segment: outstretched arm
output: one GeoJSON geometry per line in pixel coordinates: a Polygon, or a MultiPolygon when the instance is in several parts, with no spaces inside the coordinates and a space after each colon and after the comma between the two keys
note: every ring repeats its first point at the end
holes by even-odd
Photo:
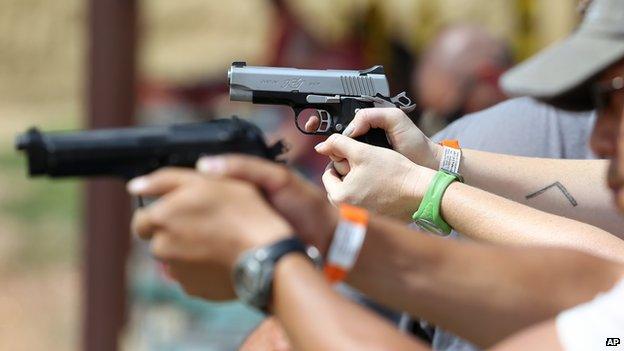
{"type": "Polygon", "coordinates": [[[612,195],[606,184],[606,173],[608,166],[608,160],[566,160],[522,157],[505,155],[466,149],[463,152],[460,171],[468,184],[534,208],[597,226],[624,239],[624,219],[613,204],[612,195]]]}
{"type": "Polygon", "coordinates": [[[512,336],[504,340],[491,349],[494,351],[518,351],[522,350],[543,351],[565,351],[559,339],[558,332],[556,326],[555,321],[551,319],[537,324],[527,328],[512,336]]]}
{"type": "MultiPolygon", "coordinates": [[[[468,184],[540,210],[591,224],[624,238],[624,219],[612,204],[611,194],[606,186],[605,177],[607,161],[601,160],[563,160],[520,157],[463,149],[460,171],[468,184]]],[[[404,113],[397,109],[364,109],[359,111],[352,122],[345,130],[345,134],[354,137],[364,134],[371,128],[381,128],[385,130],[395,150],[417,164],[434,169],[438,168],[441,155],[441,147],[429,140],[411,121],[404,113]]]]}
{"type": "Polygon", "coordinates": [[[552,248],[517,248],[490,246],[446,240],[412,231],[397,223],[383,218],[375,218],[371,222],[364,246],[357,263],[347,281],[374,299],[390,307],[406,310],[413,316],[418,316],[455,333],[483,347],[489,346],[522,329],[540,321],[553,317],[560,311],[590,299],[599,292],[608,290],[622,274],[622,265],[579,252],[552,248]]]}
{"type": "Polygon", "coordinates": [[[273,311],[284,327],[295,350],[427,350],[414,339],[399,331],[386,321],[336,293],[306,258],[298,255],[290,255],[277,264],[274,288],[274,304],[273,311]]]}
{"type": "Polygon", "coordinates": [[[442,216],[457,231],[475,239],[498,243],[521,245],[542,245],[573,248],[593,254],[618,261],[622,261],[624,252],[624,241],[597,227],[560,216],[535,209],[462,183],[453,183],[446,191],[442,201],[442,216]]]}
{"type": "MultiPolygon", "coordinates": [[[[540,211],[505,198],[465,184],[455,182],[446,189],[442,201],[442,216],[454,229],[471,238],[489,242],[522,245],[543,245],[573,248],[616,260],[621,260],[624,255],[624,241],[599,228],[564,217],[540,211]]],[[[334,159],[334,166],[325,172],[323,179],[329,197],[337,202],[348,202],[407,220],[412,213],[416,211],[435,173],[433,170],[413,164],[403,156],[391,150],[370,146],[341,135],[333,135],[317,147],[317,151],[334,159]],[[348,172],[342,176],[336,169],[345,168],[348,163],[348,172]]]]}

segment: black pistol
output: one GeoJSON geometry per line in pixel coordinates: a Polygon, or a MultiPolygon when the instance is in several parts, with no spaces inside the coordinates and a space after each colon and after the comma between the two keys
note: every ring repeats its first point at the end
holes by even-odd
{"type": "Polygon", "coordinates": [[[263,134],[257,126],[235,117],[230,119],[221,119],[204,122],[171,125],[92,130],[71,132],[57,132],[43,133],[34,127],[16,138],[16,148],[27,154],[29,176],[72,177],[115,177],[127,180],[168,166],[185,167],[195,167],[195,163],[201,156],[228,153],[240,153],[262,157],[274,161],[285,150],[281,141],[271,146],[266,143],[263,134]]]}

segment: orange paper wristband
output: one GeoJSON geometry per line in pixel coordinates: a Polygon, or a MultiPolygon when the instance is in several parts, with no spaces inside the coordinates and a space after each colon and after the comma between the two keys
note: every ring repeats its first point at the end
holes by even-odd
{"type": "Polygon", "coordinates": [[[359,223],[365,226],[368,224],[369,215],[367,211],[361,208],[354,206],[346,204],[340,204],[340,214],[341,218],[349,221],[359,223]]]}
{"type": "Polygon", "coordinates": [[[440,145],[450,147],[456,149],[460,149],[459,141],[455,139],[446,139],[440,142],[440,145]]]}
{"type": "Polygon", "coordinates": [[[341,219],[336,228],[333,239],[327,254],[327,263],[324,268],[325,275],[329,282],[333,284],[341,281],[345,279],[348,272],[355,263],[363,242],[369,218],[369,214],[366,210],[343,203],[340,207],[340,215],[341,219]]]}

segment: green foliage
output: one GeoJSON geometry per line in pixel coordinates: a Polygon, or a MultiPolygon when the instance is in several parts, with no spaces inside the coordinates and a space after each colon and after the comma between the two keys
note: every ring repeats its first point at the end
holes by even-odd
{"type": "Polygon", "coordinates": [[[74,180],[52,180],[44,178],[27,178],[25,159],[15,152],[0,153],[0,177],[1,183],[0,196],[0,221],[10,222],[8,235],[14,235],[18,237],[19,247],[12,262],[21,266],[32,264],[46,264],[68,262],[74,262],[78,255],[77,234],[79,230],[81,214],[79,208],[79,183],[74,180]]]}

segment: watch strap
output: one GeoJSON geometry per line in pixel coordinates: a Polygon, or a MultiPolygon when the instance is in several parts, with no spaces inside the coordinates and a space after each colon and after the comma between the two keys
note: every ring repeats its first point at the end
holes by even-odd
{"type": "Polygon", "coordinates": [[[429,186],[423,198],[417,211],[413,214],[412,219],[418,224],[424,222],[435,227],[441,232],[447,235],[451,232],[452,228],[450,226],[441,216],[441,204],[444,193],[450,184],[458,180],[458,176],[459,175],[441,170],[437,172],[429,186]]]}
{"type": "Polygon", "coordinates": [[[282,257],[289,253],[294,252],[300,252],[306,254],[306,245],[297,237],[292,237],[286,238],[278,241],[274,243],[259,249],[257,254],[262,255],[262,251],[266,251],[266,259],[271,262],[275,265],[282,257]]]}

